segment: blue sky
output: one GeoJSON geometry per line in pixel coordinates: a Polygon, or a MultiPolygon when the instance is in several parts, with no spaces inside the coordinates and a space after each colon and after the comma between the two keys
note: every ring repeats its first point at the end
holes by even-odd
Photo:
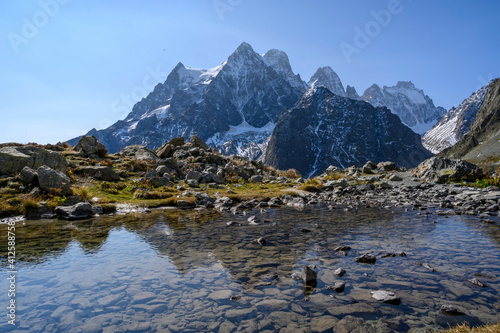
{"type": "Polygon", "coordinates": [[[1,57],[0,74],[1,107],[0,142],[21,142],[56,143],[83,134],[93,128],[104,128],[125,117],[136,101],[143,97],[159,82],[163,82],[170,71],[180,61],[188,67],[207,68],[218,66],[244,41],[250,43],[256,52],[263,53],[272,48],[281,49],[288,54],[293,70],[307,81],[318,67],[329,65],[336,71],[344,84],[354,86],[360,94],[373,83],[391,86],[399,80],[411,81],[433,99],[435,104],[447,109],[458,104],[490,79],[500,76],[499,1],[374,0],[358,1],[319,0],[307,2],[302,0],[231,0],[153,1],[42,0],[38,1],[3,1],[0,17],[0,53],[1,57]]]}

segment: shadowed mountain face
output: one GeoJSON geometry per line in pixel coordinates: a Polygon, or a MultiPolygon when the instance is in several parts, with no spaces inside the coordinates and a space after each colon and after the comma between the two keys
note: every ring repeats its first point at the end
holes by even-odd
{"type": "MultiPolygon", "coordinates": [[[[103,130],[92,130],[86,135],[94,135],[113,153],[131,144],[142,144],[154,149],[174,137],[184,136],[187,140],[193,133],[216,147],[221,147],[225,142],[233,140],[235,135],[241,141],[248,142],[240,137],[244,132],[255,136],[258,144],[264,143],[282,111],[292,107],[306,89],[306,85],[299,77],[293,73],[285,53],[278,50],[271,50],[263,56],[255,52],[249,44],[243,42],[225,63],[215,68],[209,69],[196,69],[185,67],[181,62],[174,68],[163,84],[158,84],[150,94],[135,105],[128,117],[103,130]]],[[[226,145],[235,149],[225,153],[237,153],[239,147],[238,143],[226,145]]],[[[252,158],[258,157],[261,151],[257,151],[257,156],[246,156],[252,158]]],[[[254,152],[256,145],[250,145],[254,152]]],[[[76,138],[69,143],[77,143],[76,138]]]]}
{"type": "Polygon", "coordinates": [[[294,108],[282,114],[269,140],[268,146],[263,158],[264,163],[280,169],[295,168],[308,177],[322,172],[330,165],[346,168],[352,165],[362,165],[369,160],[376,162],[390,160],[400,166],[413,167],[432,155],[421,145],[420,136],[401,123],[400,119],[386,108],[376,108],[368,103],[342,97],[335,94],[323,87],[309,89],[294,108]]]}
{"type": "Polygon", "coordinates": [[[453,146],[440,152],[440,156],[451,158],[460,158],[468,160],[475,163],[490,162],[494,162],[498,163],[498,159],[500,155],[500,79],[497,79],[490,84],[481,107],[477,112],[476,116],[469,129],[466,135],[453,146]]]}

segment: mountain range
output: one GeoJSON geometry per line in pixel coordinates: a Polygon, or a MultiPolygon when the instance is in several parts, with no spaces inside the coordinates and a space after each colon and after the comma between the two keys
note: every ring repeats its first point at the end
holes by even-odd
{"type": "MultiPolygon", "coordinates": [[[[369,159],[378,162],[384,159],[392,159],[404,166],[412,167],[430,154],[422,146],[415,133],[422,135],[434,126],[447,113],[445,109],[434,105],[432,99],[410,81],[401,81],[392,87],[372,85],[360,96],[354,87],[344,86],[338,75],[328,66],[320,67],[306,83],[299,75],[294,73],[285,52],[273,49],[263,54],[256,53],[248,43],[242,43],[221,65],[211,69],[194,69],[178,63],[163,83],[159,83],[146,97],[136,103],[126,118],[103,130],[92,129],[86,135],[94,135],[113,153],[133,144],[141,144],[151,148],[157,148],[174,137],[188,138],[195,134],[226,155],[236,154],[252,159],[260,159],[274,165],[294,165],[286,162],[283,149],[296,150],[294,146],[286,146],[286,131],[305,140],[304,130],[312,126],[316,131],[309,131],[309,137],[317,137],[311,152],[303,156],[315,159],[327,160],[339,167],[362,163],[369,159]],[[374,123],[368,124],[357,116],[359,112],[367,112],[374,123]],[[394,154],[381,150],[378,145],[393,145],[394,154]],[[322,145],[335,145],[330,151],[338,156],[334,159],[322,145]],[[295,128],[292,120],[301,118],[304,126],[295,128]],[[311,119],[297,117],[297,110],[309,114],[311,119]],[[352,136],[343,137],[348,128],[352,129],[352,136]],[[357,126],[366,132],[355,130],[354,118],[358,121],[357,126]],[[411,157],[402,155],[411,150],[415,152],[411,157]],[[290,124],[291,128],[283,128],[284,124],[290,124]],[[304,107],[308,103],[316,106],[304,107]]],[[[305,173],[313,173],[323,168],[319,164],[309,161],[297,164],[305,173]]],[[[424,145],[434,151],[442,147],[441,143],[424,140],[424,145]]],[[[461,124],[470,124],[470,117],[465,115],[461,124]]],[[[68,141],[75,145],[79,138],[68,141]]],[[[476,96],[484,96],[482,91],[476,96]]],[[[461,106],[456,109],[469,109],[461,106]]]]}

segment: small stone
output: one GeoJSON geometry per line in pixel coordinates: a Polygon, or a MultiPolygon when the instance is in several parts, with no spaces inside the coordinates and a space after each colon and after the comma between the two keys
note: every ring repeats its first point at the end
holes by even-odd
{"type": "Polygon", "coordinates": [[[488,286],[476,278],[471,278],[473,279],[468,279],[469,282],[476,286],[483,288],[487,287],[488,286]]]}
{"type": "Polygon", "coordinates": [[[309,265],[307,266],[303,266],[302,269],[302,278],[305,283],[316,281],[317,277],[317,273],[312,269],[316,269],[314,265],[309,265]]]}
{"type": "Polygon", "coordinates": [[[397,305],[399,305],[401,302],[400,298],[393,292],[381,290],[377,290],[379,291],[373,291],[371,292],[371,296],[375,299],[382,302],[397,305]]]}
{"type": "Polygon", "coordinates": [[[337,291],[335,292],[339,293],[343,292],[345,288],[345,284],[342,282],[337,282],[333,284],[335,285],[327,285],[326,284],[325,289],[330,290],[337,291]]]}
{"type": "Polygon", "coordinates": [[[442,305],[440,310],[442,314],[453,316],[461,316],[465,315],[465,313],[459,310],[459,309],[452,305],[442,305]]]}
{"type": "Polygon", "coordinates": [[[346,272],[347,271],[342,268],[337,268],[334,272],[334,274],[340,277],[343,277],[341,276],[345,275],[346,272]]]}
{"type": "Polygon", "coordinates": [[[361,256],[355,258],[356,263],[357,262],[363,263],[374,264],[376,261],[376,257],[373,255],[368,253],[361,256]]]}
{"type": "Polygon", "coordinates": [[[260,244],[264,246],[266,245],[266,241],[265,238],[261,237],[256,240],[259,244],[260,244]]]}
{"type": "Polygon", "coordinates": [[[347,246],[339,246],[334,249],[334,250],[338,252],[339,251],[347,251],[351,250],[351,247],[347,246]]]}

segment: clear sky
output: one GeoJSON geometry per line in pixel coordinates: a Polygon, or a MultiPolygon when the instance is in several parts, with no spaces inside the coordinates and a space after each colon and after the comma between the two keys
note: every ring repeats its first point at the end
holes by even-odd
{"type": "Polygon", "coordinates": [[[391,86],[399,80],[411,81],[433,99],[435,104],[448,109],[455,106],[489,80],[500,76],[500,1],[428,0],[314,0],[222,0],[158,1],[49,0],[3,1],[0,16],[0,83],[1,101],[0,142],[21,142],[56,143],[84,134],[92,128],[104,128],[125,117],[135,102],[141,99],[159,82],[163,82],[179,60],[187,67],[208,68],[218,66],[244,41],[250,43],[256,52],[263,53],[272,48],[281,49],[288,54],[293,70],[307,82],[318,67],[329,65],[336,71],[344,84],[354,86],[360,94],[373,83],[391,86]]]}

